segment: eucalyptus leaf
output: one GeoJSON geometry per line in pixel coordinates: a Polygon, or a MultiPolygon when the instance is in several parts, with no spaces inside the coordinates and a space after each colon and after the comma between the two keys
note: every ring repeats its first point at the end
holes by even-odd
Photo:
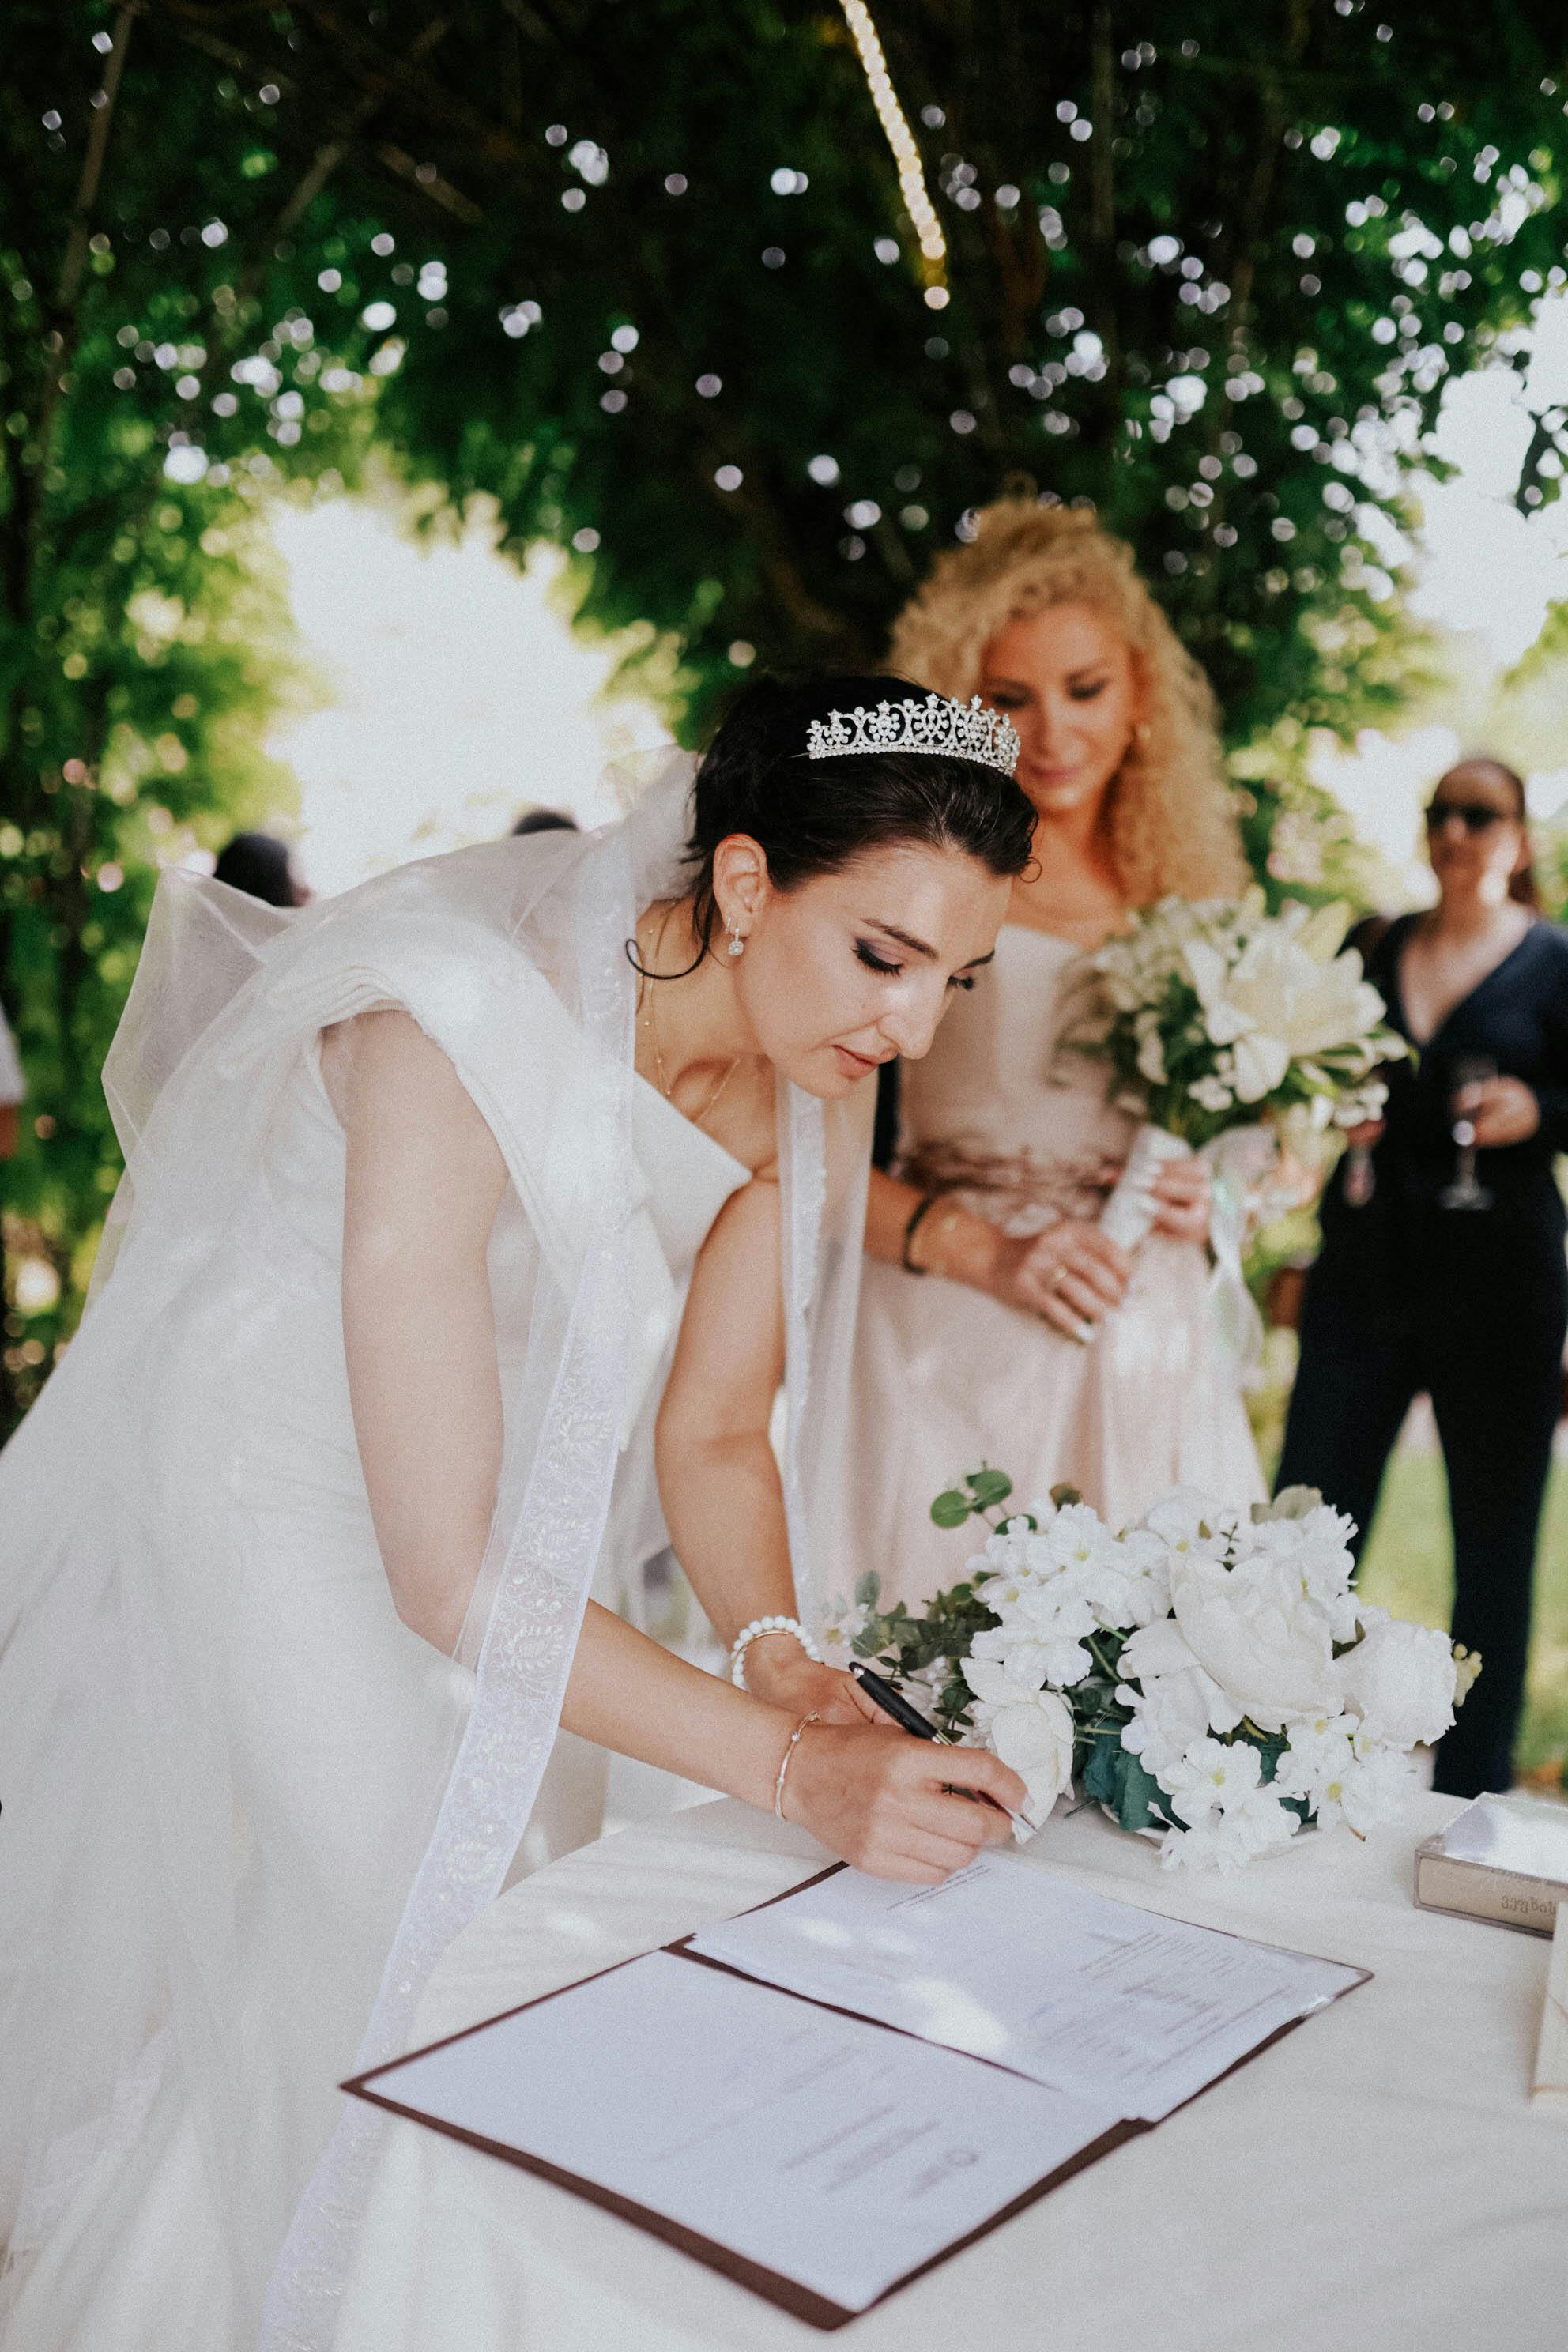
{"type": "Polygon", "coordinates": [[[967,1483],[975,1505],[982,1508],[993,1507],[1004,1502],[1013,1491],[1012,1480],[1002,1471],[985,1467],[971,1475],[967,1483]]]}

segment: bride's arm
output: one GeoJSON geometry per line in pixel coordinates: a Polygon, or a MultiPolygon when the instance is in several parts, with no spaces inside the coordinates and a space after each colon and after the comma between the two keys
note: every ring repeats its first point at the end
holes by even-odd
{"type": "MultiPolygon", "coordinates": [[[[699,1254],[656,1426],[656,1458],[660,1496],[674,1550],[723,1644],[760,1616],[795,1614],[797,1606],[780,1474],[768,1433],[784,1362],[779,1185],[756,1176],[726,1202],[699,1254]]],[[[813,1663],[792,1635],[768,1633],[749,1645],[745,1671],[752,1689],[797,1712],[814,1708],[836,1720],[884,1720],[848,1675],[813,1663]]]]}
{"type": "Polygon", "coordinates": [[[401,1011],[367,1013],[327,1034],[322,1073],[347,1138],[342,1308],[352,1411],[377,1541],[397,1612],[406,1624],[444,1652],[455,1647],[487,1545],[501,1460],[501,1402],[486,1248],[507,1178],[500,1149],[447,1055],[401,1011]]]}
{"type": "MultiPolygon", "coordinates": [[[[859,1723],[841,1727],[824,1723],[807,1728],[790,1759],[783,1813],[843,1858],[877,1875],[931,1885],[968,1864],[984,1843],[1004,1842],[1010,1833],[1005,1813],[947,1792],[957,1784],[1017,1811],[1027,1799],[1022,1780],[986,1751],[941,1747],[859,1723]]],[[[567,1728],[617,1751],[696,1780],[772,1811],[780,1766],[801,1709],[771,1706],[679,1660],[597,1605],[590,1603],[575,1656],[562,1719],[567,1728]]]]}

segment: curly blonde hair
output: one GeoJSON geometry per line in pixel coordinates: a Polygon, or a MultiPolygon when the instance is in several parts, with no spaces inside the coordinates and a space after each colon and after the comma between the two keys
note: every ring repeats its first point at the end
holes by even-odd
{"type": "Polygon", "coordinates": [[[1110,852],[1127,903],[1139,907],[1171,893],[1190,898],[1236,895],[1248,877],[1221,750],[1215,698],[1203,669],[1186,651],[1137,571],[1131,549],[1105,530],[1092,511],[1010,496],[980,510],[973,541],[938,558],[928,579],[894,624],[889,668],[936,691],[966,699],[979,689],[985,647],[1012,622],[1070,601],[1094,604],[1118,627],[1130,649],[1141,694],[1142,722],[1111,783],[1109,814],[1110,852]]]}

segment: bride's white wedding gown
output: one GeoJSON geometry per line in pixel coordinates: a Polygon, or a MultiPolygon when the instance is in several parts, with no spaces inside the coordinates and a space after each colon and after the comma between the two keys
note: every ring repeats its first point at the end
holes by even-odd
{"type": "MultiPolygon", "coordinates": [[[[501,845],[392,877],[275,929],[204,885],[201,918],[245,934],[212,993],[224,1007],[159,1094],[127,1115],[134,1196],[111,1276],[35,1412],[0,1461],[0,2245],[12,2227],[6,2352],[250,2352],[272,2264],[346,2104],[334,2089],[376,2043],[398,2042],[433,1958],[498,1885],[552,1792],[537,1793],[587,1583],[607,1601],[662,1541],[650,1427],[689,1269],[715,1215],[749,1172],[632,1072],[624,941],[645,899],[675,880],[684,792],[626,846],[501,845]],[[399,1622],[376,1548],[351,1415],[341,1311],[344,1139],[320,1076],[320,1026],[369,1003],[405,1003],[447,1051],[500,1142],[512,1177],[489,1252],[507,1429],[500,1495],[470,1636],[447,1659],[399,1622]]],[[[334,2287],[351,2246],[365,2142],[340,2129],[272,2287],[269,2345],[330,2343],[334,2287]]],[[[793,1172],[792,1393],[804,1390],[806,1305],[832,1322],[846,1370],[845,1284],[812,1290],[824,1173],[821,1107],[786,1096],[784,1162],[793,1172]]],[[[813,1465],[803,1405],[788,1481],[798,1543],[813,1465]]],[[[823,1405],[841,1393],[817,1355],[823,1405]]],[[[141,1045],[155,1060],[156,1007],[141,1045]]]]}
{"type": "MultiPolygon", "coordinates": [[[[858,1565],[879,1571],[885,1599],[904,1598],[912,1607],[961,1579],[974,1542],[932,1525],[929,1507],[947,1480],[986,1461],[1012,1475],[1021,1504],[1068,1482],[1116,1526],[1140,1516],[1167,1488],[1185,1482],[1244,1503],[1266,1493],[1231,1355],[1209,1314],[1209,1270],[1201,1248],[1152,1234],[1139,1247],[1126,1299],[1082,1346],[1034,1317],[955,1283],[868,1261],[863,1279],[855,1359],[855,1431],[847,1456],[858,1565]]],[[[999,935],[994,964],[948,1013],[928,1057],[902,1069],[902,1156],[911,1181],[951,1187],[955,1200],[1015,1234],[1038,1233],[1063,1215],[1097,1218],[1137,1122],[1108,1102],[1102,1066],[1061,1051],[1064,1030],[1081,1011],[1081,949],[1031,927],[1006,925],[999,935]]]]}
{"type": "MultiPolygon", "coordinates": [[[[284,1090],[250,1189],[237,1209],[229,1254],[150,1359],[127,1409],[137,1420],[136,1448],[157,1483],[143,1505],[159,1529],[163,1607],[202,1619],[226,1727],[237,1832],[245,1846],[237,1893],[232,2061],[246,2131],[232,2187],[279,2244],[315,2158],[325,2146],[381,1969],[423,1850],[472,1693],[473,1672],[442,1657],[398,1620],[374,1539],[353,1426],[342,1339],[342,1133],[307,1053],[284,1090]]],[[[11,2322],[14,2352],[191,2352],[231,2340],[221,2211],[190,2105],[161,2052],[157,2089],[129,2147],[109,2144],[70,2196],[11,2322]],[[179,2231],[179,2263],[156,2258],[159,2232],[179,2231]]],[[[638,1078],[631,1104],[638,1167],[647,1182],[647,1208],[672,1276],[682,1286],[718,1209],[749,1172],[638,1078]]],[[[533,1288],[532,1237],[513,1195],[504,1203],[489,1248],[500,1353],[515,1360],[526,1346],[533,1288]]],[[[615,1601],[614,1571],[658,1544],[646,1426],[620,1469],[621,1538],[602,1564],[601,1597],[615,1601]]],[[[529,1831],[559,1843],[547,1774],[529,1831]]],[[[84,1928],[113,1964],[114,1918],[102,1909],[84,1928]]]]}

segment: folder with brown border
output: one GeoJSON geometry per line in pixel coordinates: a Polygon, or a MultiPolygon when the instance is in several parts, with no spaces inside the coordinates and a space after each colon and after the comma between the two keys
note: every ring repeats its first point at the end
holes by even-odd
{"type": "MultiPolygon", "coordinates": [[[[405,2120],[413,2121],[517,2167],[615,2214],[748,2289],[820,2331],[835,2331],[863,2315],[645,2205],[510,2144],[484,2137],[399,2100],[393,2080],[400,2069],[520,2013],[567,1997],[585,1984],[635,1964],[638,1955],[501,2012],[342,2083],[341,2089],[405,2120]]],[[[1159,2127],[1155,2123],[1129,2119],[1121,2121],[968,2231],[889,2284],[865,2309],[875,2308],[1133,2137],[1159,2127]]],[[[1306,2014],[1280,2025],[1194,2094],[1198,2098],[1309,2020],[1306,2014]]],[[[900,2029],[777,1986],[768,1987],[782,1997],[832,2014],[856,2017],[857,2023],[905,2038],[900,2029]]],[[[690,1949],[689,1935],[657,1948],[721,1974],[744,1975],[690,1949]]],[[[786,1900],[845,1868],[837,1863],[753,1908],[786,1900]]],[[[1351,1967],[1353,1979],[1331,1997],[1331,2003],[1372,1979],[1372,1971],[1351,1967]]],[[[956,2052],[972,2064],[989,2067],[994,2062],[956,2052]]]]}

